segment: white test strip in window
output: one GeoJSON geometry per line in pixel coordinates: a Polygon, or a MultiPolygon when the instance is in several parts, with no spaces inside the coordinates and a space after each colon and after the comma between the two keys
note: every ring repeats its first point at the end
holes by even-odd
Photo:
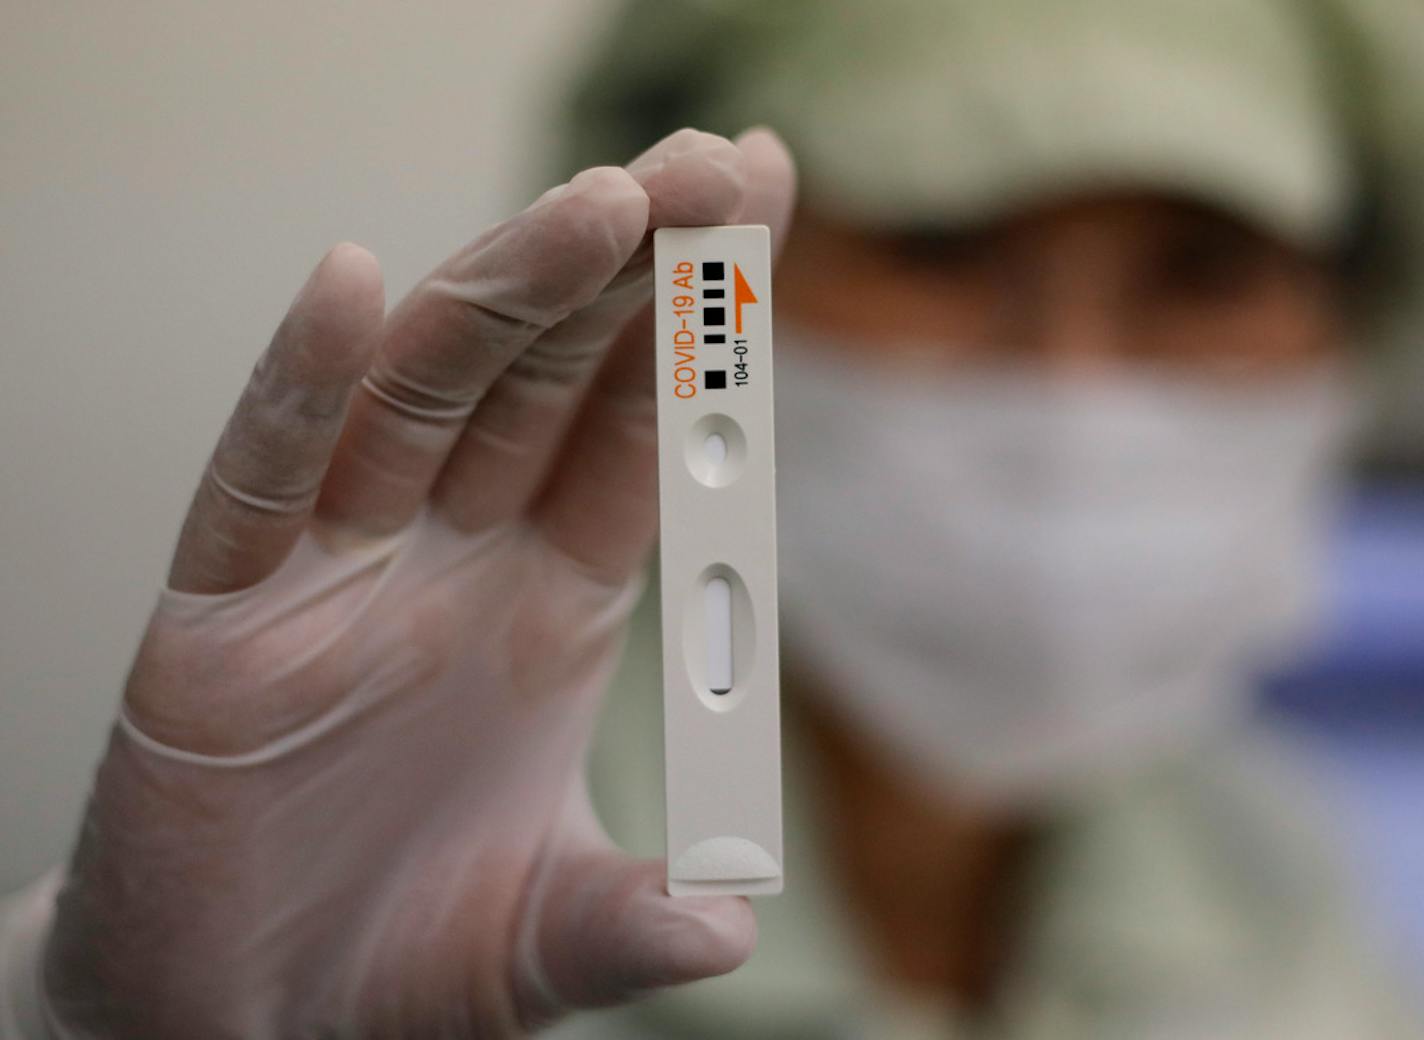
{"type": "Polygon", "coordinates": [[[733,685],[732,605],[730,584],[726,578],[713,576],[708,579],[704,588],[704,617],[706,641],[706,670],[708,687],[713,694],[722,695],[730,693],[733,685]]]}
{"type": "Polygon", "coordinates": [[[656,329],[668,880],[671,895],[774,894],[783,888],[775,521],[770,260],[769,231],[763,226],[658,229],[655,235],[656,329]]]}

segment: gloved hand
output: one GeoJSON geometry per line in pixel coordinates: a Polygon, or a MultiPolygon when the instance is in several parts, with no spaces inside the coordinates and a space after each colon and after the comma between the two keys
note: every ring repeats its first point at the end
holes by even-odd
{"type": "Polygon", "coordinates": [[[482,236],[432,273],[386,318],[377,263],[357,246],[338,246],[320,263],[282,323],[220,440],[182,531],[170,576],[138,654],[45,946],[41,988],[52,1035],[190,1040],[343,1037],[505,1037],[549,1021],[566,1009],[616,1004],[649,989],[729,971],[750,954],[756,923],[740,898],[668,899],[661,863],[633,861],[612,847],[589,808],[582,766],[599,697],[613,670],[656,520],[650,229],[662,225],[787,221],[793,180],[788,154],[770,131],[751,131],[734,142],[687,129],[666,139],[626,168],[589,169],[482,236]]]}

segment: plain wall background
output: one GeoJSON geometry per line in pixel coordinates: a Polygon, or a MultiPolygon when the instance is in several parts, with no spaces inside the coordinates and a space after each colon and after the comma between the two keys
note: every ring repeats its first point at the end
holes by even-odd
{"type": "Polygon", "coordinates": [[[489,223],[538,194],[543,186],[527,175],[549,151],[551,87],[607,9],[601,0],[451,0],[419,4],[250,1],[235,5],[146,0],[120,4],[9,0],[0,14],[0,542],[0,892],[17,886],[65,855],[133,651],[161,580],[186,503],[222,423],[290,299],[330,243],[360,241],[381,259],[392,304],[425,271],[489,223]]]}

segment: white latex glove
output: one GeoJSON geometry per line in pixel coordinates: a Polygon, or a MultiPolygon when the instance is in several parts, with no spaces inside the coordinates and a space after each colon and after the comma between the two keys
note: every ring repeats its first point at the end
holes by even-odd
{"type": "Polygon", "coordinates": [[[618,1003],[650,989],[729,971],[750,954],[754,915],[742,899],[668,899],[661,863],[633,861],[612,847],[589,809],[582,766],[600,696],[613,671],[657,518],[649,301],[652,227],[753,221],[784,228],[793,192],[790,158],[771,132],[753,130],[735,142],[689,130],[673,134],[628,167],[589,169],[478,239],[427,278],[386,318],[377,263],[357,246],[339,246],[324,259],[294,302],[221,438],[181,534],[171,573],[139,652],[57,904],[36,978],[48,1035],[160,1040],[509,1037],[569,1010],[618,1003]]]}

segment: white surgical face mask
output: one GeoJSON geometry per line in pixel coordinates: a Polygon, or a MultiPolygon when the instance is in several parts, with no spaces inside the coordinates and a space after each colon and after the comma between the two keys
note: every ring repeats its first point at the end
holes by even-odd
{"type": "Polygon", "coordinates": [[[776,367],[782,600],[786,640],[796,663],[843,709],[842,714],[919,774],[937,780],[958,797],[1024,802],[1076,791],[1202,736],[1242,706],[1251,665],[1303,626],[1313,605],[1314,562],[1350,411],[1339,377],[1319,372],[1249,388],[1214,388],[1147,374],[1058,381],[1020,371],[963,375],[885,370],[784,336],[776,367]]]}

